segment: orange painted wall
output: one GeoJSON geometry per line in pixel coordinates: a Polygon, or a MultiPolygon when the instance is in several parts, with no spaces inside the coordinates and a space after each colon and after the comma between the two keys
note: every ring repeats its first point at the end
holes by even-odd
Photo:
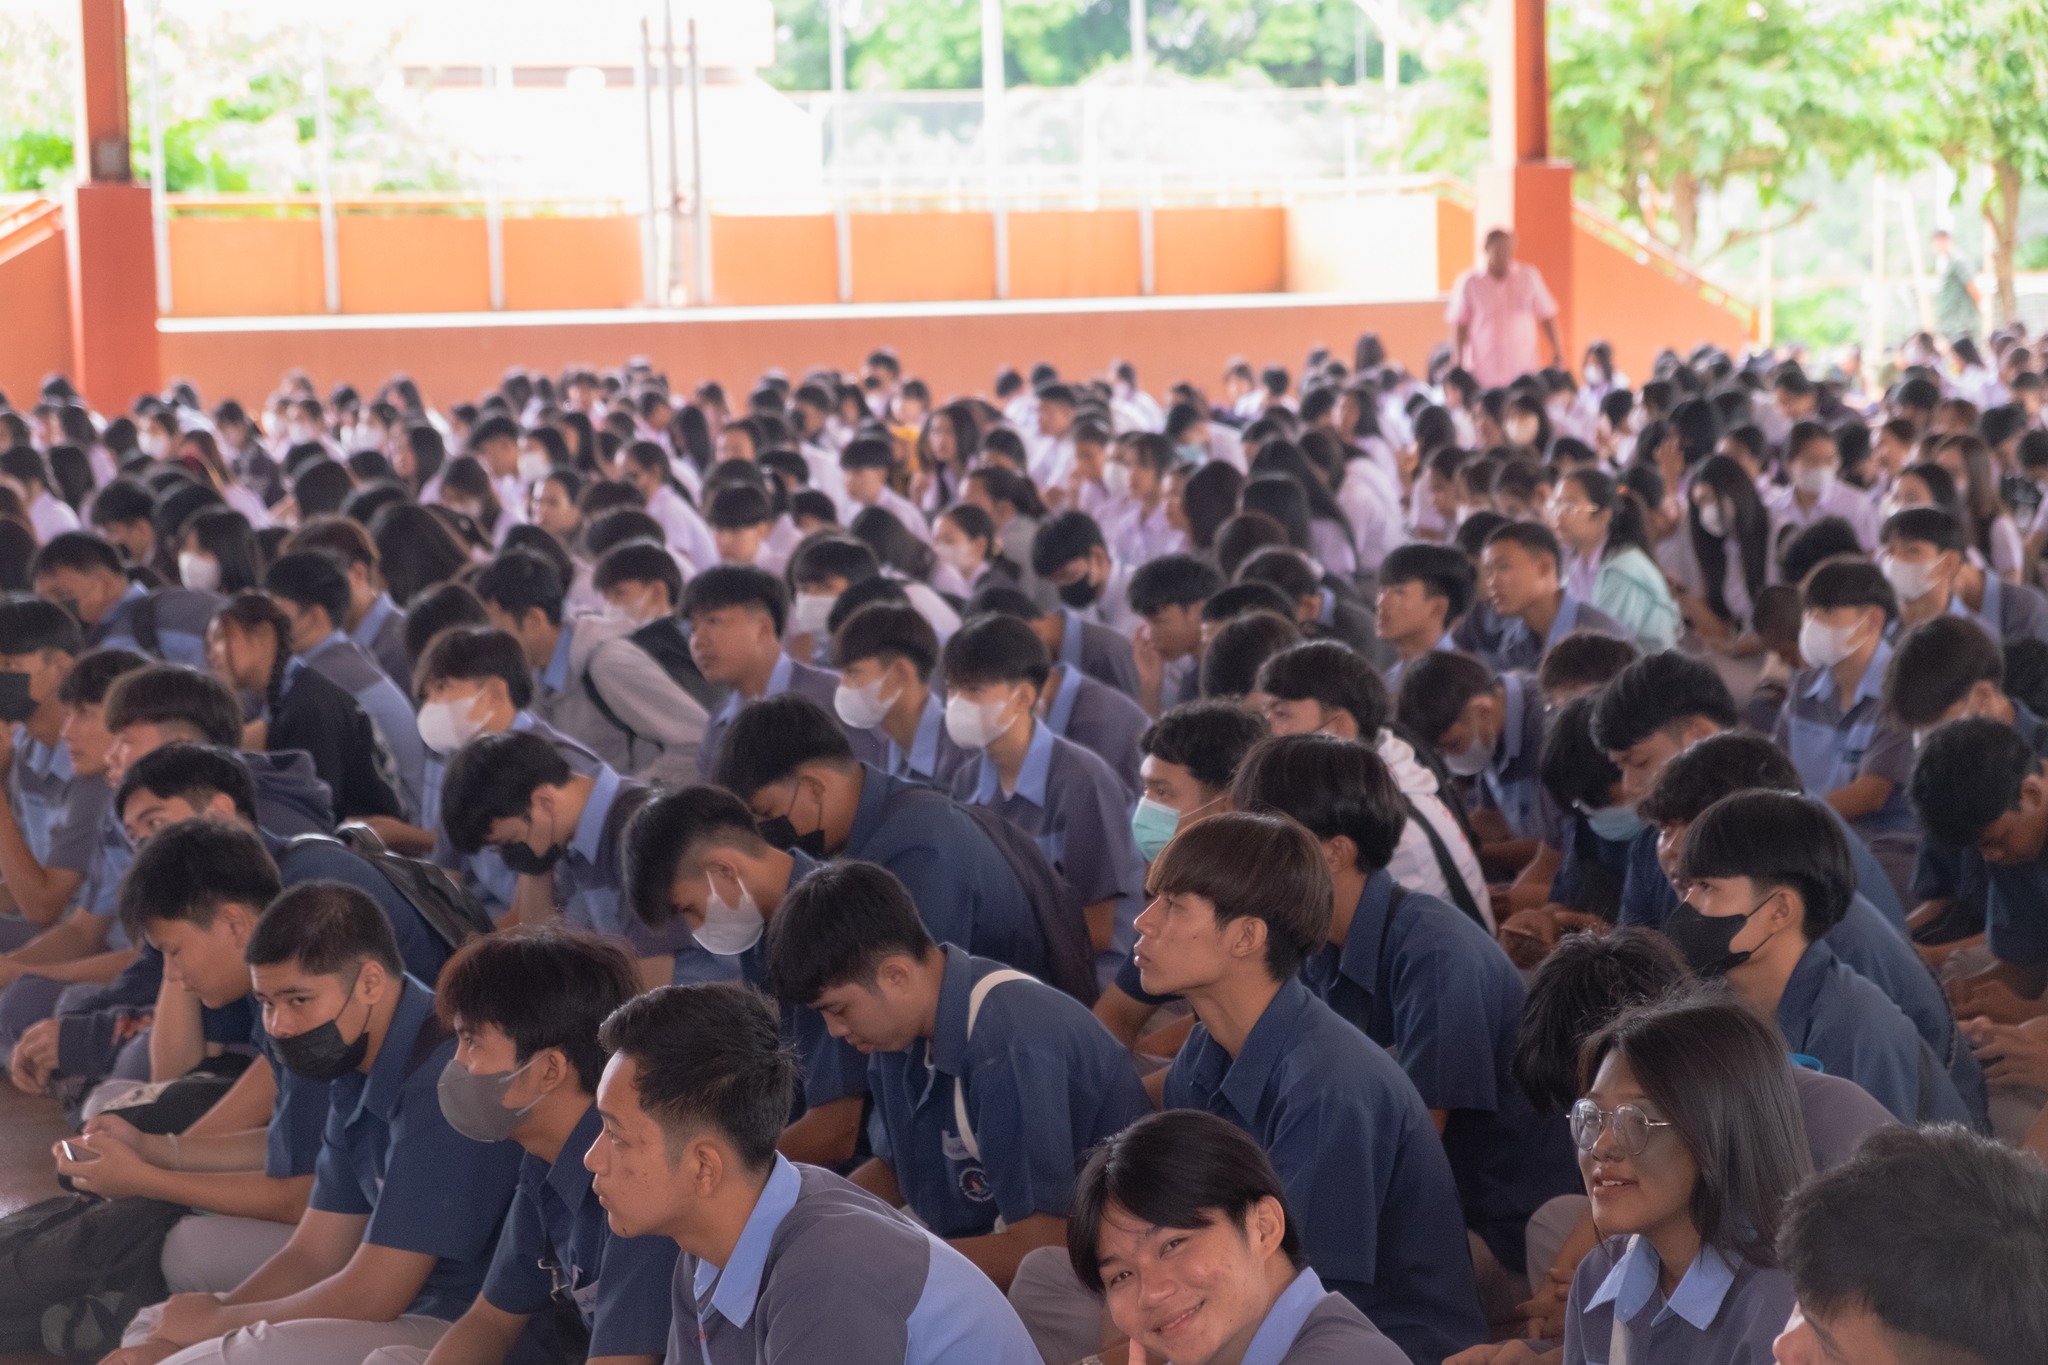
{"type": "Polygon", "coordinates": [[[1286,210],[1280,207],[1258,208],[1178,208],[1155,210],[1155,290],[1160,295],[1260,293],[1279,292],[1285,289],[1286,210]]]}
{"type": "Polygon", "coordinates": [[[1142,290],[1141,229],[1136,210],[1014,212],[1009,215],[1009,297],[1020,299],[1137,296],[1142,290]]]}
{"type": "Polygon", "coordinates": [[[209,219],[173,217],[169,224],[173,314],[177,316],[263,316],[318,313],[325,310],[319,224],[313,219],[209,219]]]}
{"type": "Polygon", "coordinates": [[[62,230],[25,237],[0,260],[0,389],[18,409],[25,410],[35,402],[41,380],[50,373],[71,370],[72,363],[66,247],[62,230]]]}
{"type": "Polygon", "coordinates": [[[852,214],[850,226],[854,303],[950,300],[987,300],[995,297],[994,227],[992,214],[977,212],[917,214],[852,214]]]}
{"type": "Polygon", "coordinates": [[[715,301],[720,305],[743,306],[826,304],[837,302],[838,275],[834,223],[830,216],[806,215],[712,216],[711,225],[715,301]]]}
{"type": "Polygon", "coordinates": [[[642,295],[640,227],[637,219],[618,217],[534,217],[505,219],[502,225],[505,307],[514,310],[579,308],[621,308],[636,305],[642,295]]]}
{"type": "Polygon", "coordinates": [[[1440,302],[1378,305],[1278,305],[1130,308],[1120,304],[991,309],[981,313],[883,317],[837,312],[780,318],[669,317],[576,323],[326,328],[313,321],[285,330],[166,331],[162,339],[167,373],[191,377],[209,401],[229,395],[260,402],[289,366],[304,366],[322,389],[344,378],[370,388],[398,369],[415,377],[431,400],[445,403],[474,397],[515,364],[551,371],[574,363],[614,364],[643,353],[681,385],[715,377],[741,392],[770,366],[795,374],[816,363],[853,368],[878,344],[896,348],[908,374],[925,378],[937,395],[990,391],[997,369],[1049,360],[1069,375],[1101,374],[1113,359],[1129,358],[1154,393],[1182,378],[1214,391],[1230,354],[1296,366],[1309,348],[1320,343],[1347,355],[1358,332],[1377,330],[1392,353],[1418,368],[1442,333],[1440,302]]]}
{"type": "Polygon", "coordinates": [[[1683,351],[1705,340],[1736,354],[1749,343],[1746,322],[1703,297],[1699,290],[1633,258],[1601,238],[1581,230],[1575,234],[1574,311],[1581,346],[1603,337],[1611,343],[1617,365],[1640,384],[1651,375],[1657,353],[1668,346],[1683,351]]]}
{"type": "Polygon", "coordinates": [[[1436,201],[1438,239],[1437,252],[1437,289],[1448,295],[1457,277],[1474,262],[1471,244],[1475,230],[1475,216],[1469,207],[1440,195],[1436,201]]]}

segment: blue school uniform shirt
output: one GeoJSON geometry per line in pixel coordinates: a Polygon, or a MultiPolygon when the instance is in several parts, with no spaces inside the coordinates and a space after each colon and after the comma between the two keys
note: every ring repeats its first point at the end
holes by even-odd
{"type": "Polygon", "coordinates": [[[883,768],[892,777],[925,784],[943,792],[950,792],[959,769],[974,759],[974,751],[966,750],[954,743],[944,725],[944,703],[937,691],[929,693],[909,748],[905,749],[881,731],[876,731],[885,745],[883,768]]]}
{"type": "Polygon", "coordinates": [[[1990,573],[1986,573],[1979,609],[1973,613],[1958,595],[1951,594],[1946,614],[1973,619],[1990,635],[2004,644],[2023,639],[2048,639],[2048,598],[2029,586],[2009,583],[1990,573]]]}
{"type": "Polygon", "coordinates": [[[1055,662],[1063,664],[1133,698],[1138,695],[1139,687],[1134,658],[1129,642],[1108,626],[1082,617],[1072,609],[1062,606],[1056,610],[1063,622],[1062,637],[1055,662]]]}
{"type": "Polygon", "coordinates": [[[1632,641],[1633,635],[1612,618],[1565,591],[1551,627],[1540,641],[1519,617],[1497,617],[1500,635],[1490,650],[1481,651],[1481,657],[1495,672],[1503,674],[1513,671],[1533,672],[1546,652],[1575,630],[1586,630],[1632,641]]]}
{"type": "Polygon", "coordinates": [[[1944,1068],[1903,1013],[1881,991],[1842,962],[1825,942],[1809,944],[1786,984],[1775,1015],[1791,1052],[1816,1059],[1827,1072],[1853,1080],[1904,1124],[1954,1122],[1977,1126],[1944,1068]]]}
{"type": "Polygon", "coordinates": [[[614,804],[629,787],[638,788],[607,765],[600,764],[577,824],[554,871],[556,900],[568,922],[631,941],[640,927],[637,917],[627,917],[620,899],[620,868],[614,838],[607,839],[607,824],[614,804]]]}
{"type": "Polygon", "coordinates": [[[46,745],[32,735],[24,723],[13,724],[8,795],[23,839],[38,864],[50,864],[51,829],[65,809],[67,794],[75,782],[68,746],[62,739],[46,745]]]}
{"type": "Polygon", "coordinates": [[[1197,1023],[1167,1072],[1164,1107],[1205,1109],[1232,1122],[1260,1143],[1273,1163],[1300,1226],[1305,1257],[1332,1288],[1349,1298],[1414,1361],[1437,1365],[1445,1356],[1488,1339],[1462,1220],[1452,1214],[1459,1196],[1448,1158],[1421,1096],[1394,1060],[1294,979],[1275,994],[1234,1059],[1197,1023]]]}
{"type": "Polygon", "coordinates": [[[960,945],[969,952],[1042,977],[1051,968],[1044,933],[1028,896],[999,850],[965,809],[946,796],[863,765],[861,790],[841,858],[876,863],[893,873],[904,885],[934,941],[960,945]]]}
{"type": "MultiPolygon", "coordinates": [[[[1383,677],[1390,695],[1398,693],[1400,679],[1406,663],[1398,658],[1384,670],[1383,677]]],[[[1431,652],[1456,652],[1460,645],[1450,632],[1445,632],[1431,647],[1431,652]]]]}
{"type": "Polygon", "coordinates": [[[870,1134],[875,1155],[890,1162],[907,1206],[939,1237],[953,1239],[993,1232],[998,1218],[1013,1226],[1037,1214],[1067,1217],[1076,1173],[1091,1149],[1152,1109],[1128,1053],[1083,1004],[1037,980],[1007,980],[990,988],[969,1034],[969,995],[975,983],[1004,966],[946,944],[939,948],[946,960],[931,1039],[869,1058],[869,1082],[875,1101],[870,1134]],[[971,1155],[956,1123],[955,1087],[964,1087],[966,1113],[980,1156],[971,1155]]]}
{"type": "Polygon", "coordinates": [[[138,605],[153,594],[140,582],[133,582],[96,625],[86,630],[85,643],[88,649],[123,648],[205,672],[208,667],[204,635],[212,615],[226,602],[215,594],[177,587],[161,589],[155,595],[155,622],[158,650],[145,650],[135,635],[134,615],[138,605]]]}
{"type": "Polygon", "coordinates": [[[1541,782],[1540,755],[1543,741],[1546,705],[1541,691],[1527,674],[1509,673],[1502,674],[1504,720],[1502,734],[1488,767],[1480,775],[1476,793],[1481,807],[1498,810],[1517,839],[1537,839],[1554,847],[1559,846],[1559,812],[1541,782]]]}
{"type": "Polygon", "coordinates": [[[1000,1290],[971,1262],[883,1201],[821,1168],[794,1164],[779,1155],[724,1267],[685,1254],[678,1256],[672,1290],[672,1324],[666,1359],[674,1365],[818,1365],[822,1362],[901,1362],[905,1365],[1040,1365],[1041,1356],[1000,1290]]]}
{"type": "Polygon", "coordinates": [[[1982,1068],[1960,1031],[1937,978],[1907,940],[1899,936],[1860,893],[1851,902],[1843,918],[1821,940],[1852,970],[1870,982],[1904,1013],[1946,1071],[1976,1122],[1983,1123],[1989,1102],[1982,1068]]]}
{"type": "Polygon", "coordinates": [[[1312,1268],[1304,1267],[1273,1303],[1246,1348],[1239,1365],[1407,1365],[1408,1357],[1343,1296],[1327,1290],[1312,1268]]]}
{"type": "Polygon", "coordinates": [[[956,800],[989,806],[1033,838],[1047,858],[1075,889],[1085,907],[1109,900],[1115,904],[1115,926],[1111,950],[1098,958],[1098,972],[1110,978],[1127,958],[1136,940],[1135,920],[1143,905],[1144,865],[1133,838],[1120,782],[1098,755],[1057,736],[1034,719],[1032,737],[1013,793],[1003,794],[995,764],[983,753],[960,773],[953,793],[956,800]]]}
{"type": "MultiPolygon", "coordinates": [[[[495,916],[509,910],[517,879],[494,847],[486,846],[471,856],[457,853],[447,838],[441,812],[442,794],[449,760],[429,751],[424,771],[421,816],[421,826],[434,832],[436,843],[428,860],[445,869],[465,873],[469,887],[495,916]]],[[[550,726],[527,709],[516,712],[508,728],[511,732],[534,733],[545,739],[568,764],[573,774],[592,777],[604,763],[587,747],[550,726]]]]}
{"type": "Polygon", "coordinates": [[[1138,743],[1152,720],[1133,698],[1066,665],[1057,665],[1047,687],[1057,684],[1057,692],[1040,719],[1056,734],[1094,752],[1108,764],[1124,786],[1128,804],[1134,804],[1144,789],[1138,772],[1142,758],[1138,743]]]}
{"type": "Polygon", "coordinates": [[[1704,1245],[1667,1300],[1659,1288],[1661,1263],[1647,1239],[1614,1237],[1595,1245],[1578,1267],[1568,1299],[1563,1359],[1566,1365],[1608,1365],[1615,1318],[1619,1317],[1628,1333],[1628,1358],[1633,1365],[1772,1365],[1772,1342],[1783,1330],[1796,1297],[1789,1277],[1782,1271],[1760,1267],[1704,1245]]]}
{"type": "Polygon", "coordinates": [[[1881,809],[1857,819],[1854,827],[1869,834],[1906,833],[1916,829],[1907,792],[1913,755],[1911,730],[1884,715],[1881,699],[1884,677],[1894,646],[1882,638],[1845,709],[1831,668],[1809,668],[1792,676],[1772,739],[1790,758],[1808,792],[1821,798],[1864,775],[1877,776],[1894,784],[1881,809]]]}
{"type": "Polygon", "coordinates": [[[1427,1109],[1449,1111],[1442,1142],[1458,1187],[1466,1222],[1510,1269],[1522,1270],[1525,1262],[1523,1231],[1530,1214],[1548,1199],[1582,1189],[1575,1151],[1563,1116],[1540,1116],[1512,1074],[1511,1064],[1525,993],[1519,972],[1484,929],[1436,897],[1397,886],[1383,870],[1367,880],[1343,945],[1327,945],[1303,964],[1300,976],[1314,994],[1391,1055],[1413,1083],[1427,1109]]]}
{"type": "MultiPolygon", "coordinates": [[[[885,740],[878,731],[851,728],[838,721],[834,698],[839,682],[838,673],[797,662],[785,653],[778,654],[761,697],[749,699],[734,691],[708,719],[697,757],[699,780],[709,782],[716,767],[717,753],[727,730],[747,702],[793,692],[809,698],[840,726],[859,761],[880,765],[887,763],[885,740]]],[[[557,692],[565,684],[568,658],[566,641],[557,653],[558,666],[550,664],[550,678],[559,672],[560,678],[550,684],[557,692]]]]}
{"type": "Polygon", "coordinates": [[[332,1213],[368,1217],[366,1243],[433,1256],[435,1264],[406,1312],[453,1321],[466,1311],[479,1291],[516,1181],[521,1150],[513,1143],[481,1145],[455,1132],[440,1112],[437,1079],[457,1047],[452,1035],[421,1037],[426,1028],[436,1032],[433,993],[413,978],[403,978],[393,1018],[369,1072],[351,1071],[330,1084],[330,1107],[308,1207],[332,1213]]]}
{"type": "Polygon", "coordinates": [[[661,1355],[667,1346],[671,1326],[669,1292],[679,1248],[671,1238],[651,1236],[624,1238],[613,1234],[582,1158],[600,1134],[601,1122],[593,1104],[582,1117],[553,1163],[528,1153],[519,1160],[516,1190],[481,1291],[488,1304],[508,1314],[531,1317],[546,1312],[559,1291],[573,1301],[590,1337],[589,1356],[661,1355]]]}

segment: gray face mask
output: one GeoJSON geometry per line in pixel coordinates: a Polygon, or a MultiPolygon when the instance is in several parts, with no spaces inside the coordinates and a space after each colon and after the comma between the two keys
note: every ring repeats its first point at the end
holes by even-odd
{"type": "Polygon", "coordinates": [[[537,1059],[506,1073],[478,1075],[471,1072],[452,1056],[437,1081],[438,1099],[444,1117],[455,1131],[477,1142],[492,1143],[507,1140],[538,1104],[539,1098],[521,1108],[506,1108],[502,1100],[520,1075],[537,1059]]]}

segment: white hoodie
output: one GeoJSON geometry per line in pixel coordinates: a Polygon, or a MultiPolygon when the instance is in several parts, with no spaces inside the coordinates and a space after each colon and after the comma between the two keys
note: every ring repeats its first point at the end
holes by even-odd
{"type": "MultiPolygon", "coordinates": [[[[1415,810],[1433,827],[1448,851],[1489,932],[1496,929],[1483,870],[1461,828],[1440,797],[1436,776],[1417,760],[1410,745],[1387,730],[1381,731],[1376,747],[1404,796],[1409,798],[1415,810]]],[[[1396,882],[1455,905],[1427,833],[1412,819],[1406,824],[1388,869],[1396,882]]]]}

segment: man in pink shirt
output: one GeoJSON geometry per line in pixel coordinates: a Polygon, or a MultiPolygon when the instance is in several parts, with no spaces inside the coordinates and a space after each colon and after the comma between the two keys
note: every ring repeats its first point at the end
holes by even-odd
{"type": "Polygon", "coordinates": [[[1485,387],[1499,387],[1539,368],[1537,340],[1539,326],[1549,346],[1552,365],[1562,367],[1562,346],[1556,324],[1557,307],[1537,269],[1513,260],[1514,237],[1506,228],[1489,230],[1484,242],[1485,269],[1468,269],[1454,283],[1446,320],[1456,327],[1456,360],[1485,387]]]}

